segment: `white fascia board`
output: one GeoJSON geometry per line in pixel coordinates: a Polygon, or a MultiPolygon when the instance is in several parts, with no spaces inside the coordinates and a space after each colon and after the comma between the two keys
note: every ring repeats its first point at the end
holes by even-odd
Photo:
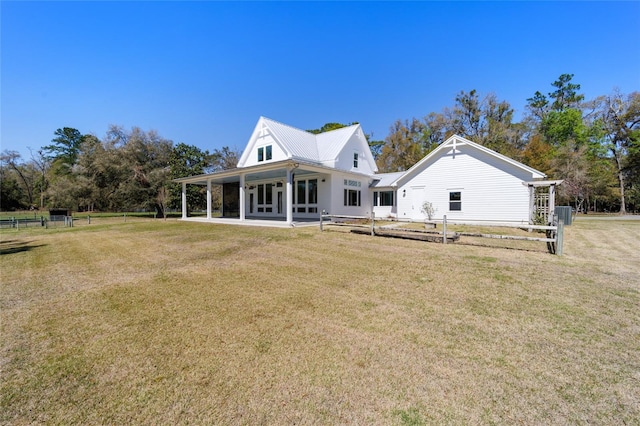
{"type": "Polygon", "coordinates": [[[454,146],[462,146],[467,145],[519,168],[525,170],[533,175],[532,178],[543,178],[547,176],[543,173],[526,165],[497,152],[457,135],[453,135],[413,166],[406,171],[404,175],[397,179],[394,183],[397,186],[406,178],[412,174],[415,170],[420,168],[423,164],[439,154],[442,151],[454,146]]]}

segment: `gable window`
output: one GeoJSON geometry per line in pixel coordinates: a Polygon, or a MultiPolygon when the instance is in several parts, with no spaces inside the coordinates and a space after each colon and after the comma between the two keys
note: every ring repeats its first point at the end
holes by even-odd
{"type": "Polygon", "coordinates": [[[354,168],[358,168],[358,153],[354,153],[353,156],[353,166],[354,168]]]}
{"type": "Polygon", "coordinates": [[[452,211],[461,211],[461,192],[459,191],[453,191],[449,193],[449,210],[452,211]]]}
{"type": "Polygon", "coordinates": [[[268,145],[264,147],[259,147],[257,151],[258,155],[257,161],[259,162],[268,161],[272,159],[272,145],[268,145]]]}

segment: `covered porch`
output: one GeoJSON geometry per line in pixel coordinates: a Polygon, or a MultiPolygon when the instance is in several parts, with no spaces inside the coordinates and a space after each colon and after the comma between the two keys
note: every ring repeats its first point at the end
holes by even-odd
{"type": "Polygon", "coordinates": [[[324,183],[330,180],[331,176],[329,168],[307,163],[288,160],[268,164],[222,171],[209,174],[188,177],[174,180],[182,185],[182,219],[187,220],[237,224],[248,224],[260,226],[293,226],[319,220],[320,211],[319,207],[321,191],[329,186],[324,183]],[[206,186],[206,217],[189,217],[187,202],[187,185],[206,186]],[[214,217],[212,209],[212,188],[217,185],[222,188],[221,217],[214,217]]]}

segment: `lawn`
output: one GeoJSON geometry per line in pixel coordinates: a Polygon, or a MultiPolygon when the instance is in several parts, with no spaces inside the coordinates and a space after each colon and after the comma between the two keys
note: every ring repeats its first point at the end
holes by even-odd
{"type": "Polygon", "coordinates": [[[142,219],[121,220],[112,217],[73,228],[2,230],[0,248],[1,293],[0,422],[4,424],[407,424],[640,424],[640,221],[600,221],[581,218],[565,229],[564,257],[547,254],[545,243],[512,242],[508,248],[476,239],[447,245],[320,231],[316,228],[273,229],[142,219]]]}

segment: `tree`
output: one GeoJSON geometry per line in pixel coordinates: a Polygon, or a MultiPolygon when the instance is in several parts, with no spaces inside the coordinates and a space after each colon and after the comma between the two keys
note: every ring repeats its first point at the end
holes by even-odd
{"type": "Polygon", "coordinates": [[[631,164],[629,154],[635,155],[637,145],[640,140],[640,92],[634,92],[626,96],[615,90],[612,94],[598,98],[599,108],[599,116],[605,132],[605,145],[615,161],[617,176],[620,192],[620,214],[626,213],[625,184],[627,176],[634,178],[638,171],[633,167],[629,168],[631,164]]]}
{"type": "Polygon", "coordinates": [[[36,180],[34,189],[39,193],[40,201],[40,208],[44,210],[45,204],[45,195],[49,185],[49,180],[48,175],[51,165],[51,160],[44,154],[42,148],[35,153],[29,148],[31,155],[31,162],[37,170],[39,174],[38,178],[36,180]]]}
{"type": "Polygon", "coordinates": [[[43,151],[48,154],[53,162],[53,166],[56,174],[70,174],[72,166],[76,163],[83,137],[80,131],[74,128],[65,127],[61,129],[57,129],[53,134],[57,136],[52,140],[52,144],[43,147],[43,151]]]}
{"type": "Polygon", "coordinates": [[[390,129],[390,133],[385,140],[385,143],[377,160],[378,169],[382,172],[395,172],[407,170],[421,159],[425,154],[425,147],[428,146],[428,130],[424,123],[414,117],[411,121],[406,120],[403,122],[398,119],[390,129]]]}
{"type": "MultiPolygon", "coordinates": [[[[206,173],[210,167],[210,160],[211,156],[207,150],[203,151],[199,148],[193,145],[188,145],[184,143],[178,143],[173,149],[170,156],[169,165],[170,169],[169,174],[170,179],[173,179],[206,173]]],[[[188,185],[186,195],[188,208],[203,208],[206,204],[206,189],[196,187],[195,185],[188,185]]],[[[171,197],[170,206],[173,208],[181,208],[181,185],[172,182],[169,186],[171,197]]]]}
{"type": "Polygon", "coordinates": [[[556,111],[563,111],[568,108],[580,109],[580,104],[584,99],[584,95],[578,94],[578,90],[582,87],[578,84],[571,83],[574,74],[562,74],[556,81],[552,83],[552,86],[556,87],[556,90],[548,94],[553,101],[551,105],[551,110],[556,111]]]}
{"type": "Polygon", "coordinates": [[[24,200],[24,193],[19,183],[13,170],[8,169],[4,163],[0,163],[0,210],[7,211],[20,209],[24,207],[23,198],[24,200]]]}
{"type": "Polygon", "coordinates": [[[0,157],[0,163],[12,170],[18,178],[27,196],[27,203],[29,207],[34,207],[34,198],[35,174],[32,166],[21,161],[21,155],[16,151],[5,150],[0,157]]]}
{"type": "Polygon", "coordinates": [[[305,130],[308,132],[314,134],[318,134],[338,129],[346,127],[357,124],[360,124],[357,122],[353,122],[349,124],[335,123],[328,123],[324,124],[321,128],[317,129],[309,130],[305,130]]]}
{"type": "MultiPolygon", "coordinates": [[[[210,156],[209,160],[204,163],[210,163],[210,165],[205,166],[204,170],[205,172],[227,170],[231,169],[236,168],[238,162],[241,155],[241,152],[236,149],[232,149],[226,146],[219,150],[214,148],[214,151],[210,156]],[[206,170],[210,168],[212,170],[206,170]]],[[[206,151],[204,153],[206,158],[206,151]]]]}

